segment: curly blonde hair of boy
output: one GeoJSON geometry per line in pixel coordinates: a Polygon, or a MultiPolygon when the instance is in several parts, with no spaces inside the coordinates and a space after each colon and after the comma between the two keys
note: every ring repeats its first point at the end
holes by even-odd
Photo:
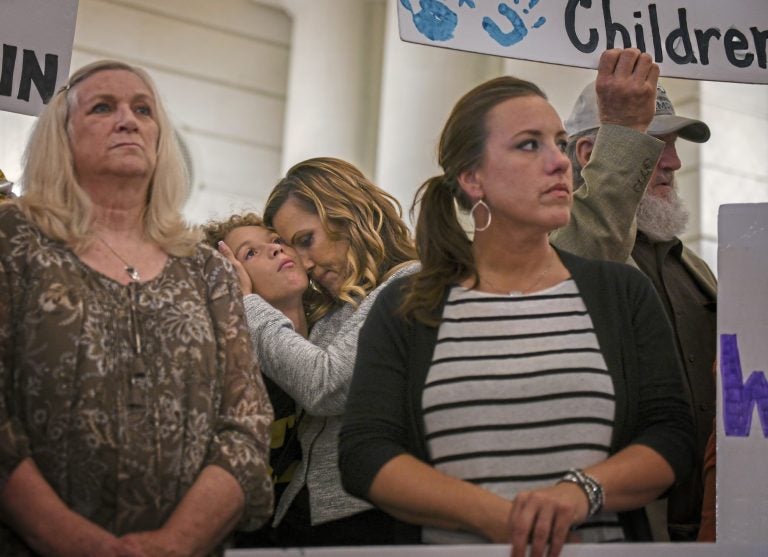
{"type": "Polygon", "coordinates": [[[255,213],[251,212],[240,214],[231,215],[227,220],[210,220],[203,226],[204,241],[214,248],[217,248],[219,242],[224,240],[231,231],[239,227],[250,226],[266,227],[262,218],[255,213]]]}

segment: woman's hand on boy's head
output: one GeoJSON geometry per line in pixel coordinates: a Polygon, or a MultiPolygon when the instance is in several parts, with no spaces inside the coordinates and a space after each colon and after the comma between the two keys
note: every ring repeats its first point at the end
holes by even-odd
{"type": "Polygon", "coordinates": [[[244,296],[250,294],[254,293],[251,279],[241,261],[237,260],[234,254],[227,244],[223,241],[219,241],[217,245],[219,252],[227,258],[231,262],[235,269],[242,292],[244,296]]]}

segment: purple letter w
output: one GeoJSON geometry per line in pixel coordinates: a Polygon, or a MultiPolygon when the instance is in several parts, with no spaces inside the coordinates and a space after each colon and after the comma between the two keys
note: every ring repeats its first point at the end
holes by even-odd
{"type": "Polygon", "coordinates": [[[768,438],[768,382],[763,371],[754,371],[744,383],[736,334],[721,334],[721,351],[720,360],[723,395],[724,428],[726,436],[749,437],[753,412],[753,406],[757,405],[764,437],[768,438]]]}

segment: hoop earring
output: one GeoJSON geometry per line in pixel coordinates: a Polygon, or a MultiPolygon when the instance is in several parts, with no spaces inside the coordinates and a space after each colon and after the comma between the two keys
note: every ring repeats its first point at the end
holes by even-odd
{"type": "Polygon", "coordinates": [[[492,217],[490,209],[486,203],[481,199],[473,205],[468,215],[475,221],[474,211],[480,206],[484,207],[488,214],[488,219],[486,224],[482,227],[478,227],[475,222],[475,231],[480,232],[485,231],[490,225],[492,221],[492,217]]]}

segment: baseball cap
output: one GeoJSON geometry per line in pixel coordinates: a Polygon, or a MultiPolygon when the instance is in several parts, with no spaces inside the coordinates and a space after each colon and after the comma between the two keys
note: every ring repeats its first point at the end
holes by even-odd
{"type": "MultiPolygon", "coordinates": [[[[681,138],[698,143],[705,143],[710,137],[710,128],[702,121],[677,115],[665,89],[659,84],[657,88],[655,115],[647,130],[648,135],[662,135],[676,132],[681,138]]],[[[567,132],[569,136],[600,127],[600,123],[595,86],[594,80],[586,86],[578,97],[571,113],[564,123],[567,132]]]]}

